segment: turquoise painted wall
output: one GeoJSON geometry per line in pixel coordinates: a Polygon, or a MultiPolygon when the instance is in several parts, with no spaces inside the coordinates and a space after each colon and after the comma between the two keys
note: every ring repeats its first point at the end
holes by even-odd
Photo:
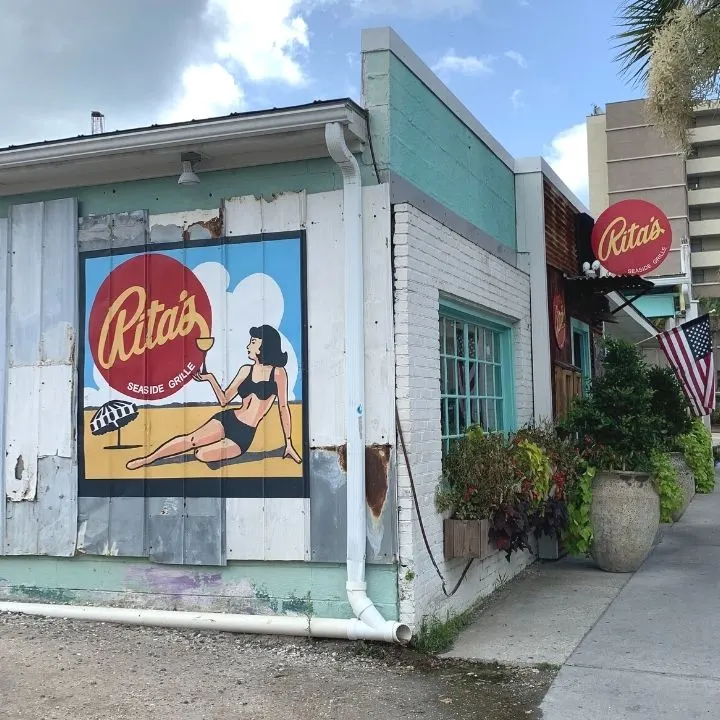
{"type": "MultiPolygon", "coordinates": [[[[132,559],[80,556],[75,558],[21,557],[0,557],[0,599],[21,601],[26,600],[71,604],[108,604],[129,607],[200,610],[219,612],[290,614],[311,614],[317,617],[353,618],[345,593],[346,571],[343,565],[267,562],[230,563],[224,568],[157,565],[142,559],[132,559]]],[[[367,566],[368,593],[385,618],[398,620],[397,577],[395,566],[367,566]]]]}
{"type": "MultiPolygon", "coordinates": [[[[209,209],[218,208],[223,198],[247,195],[267,196],[281,191],[296,192],[304,190],[309,193],[329,191],[342,188],[342,177],[337,165],[329,158],[304,161],[260,166],[232,170],[201,173],[201,183],[194,186],[177,186],[177,176],[76,188],[65,188],[44,192],[4,197],[0,197],[0,218],[6,218],[9,205],[69,197],[78,197],[80,216],[148,209],[151,214],[194,209],[209,209]]],[[[364,186],[376,183],[371,167],[361,162],[364,186]]]]}
{"type": "Polygon", "coordinates": [[[382,170],[392,170],[445,206],[510,248],[516,249],[515,181],[513,172],[412,73],[398,58],[388,51],[366,54],[364,66],[364,83],[366,102],[371,118],[371,130],[376,158],[382,170]]]}
{"type": "Polygon", "coordinates": [[[648,295],[639,298],[633,301],[633,305],[643,314],[648,318],[671,317],[675,315],[675,302],[676,294],[662,293],[664,294],[648,295]]]}

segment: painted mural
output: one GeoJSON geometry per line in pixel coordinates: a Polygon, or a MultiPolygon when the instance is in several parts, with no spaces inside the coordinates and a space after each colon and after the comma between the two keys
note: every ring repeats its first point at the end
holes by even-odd
{"type": "Polygon", "coordinates": [[[80,494],[98,496],[307,497],[306,467],[307,447],[305,348],[304,236],[277,235],[216,240],[205,244],[152,246],[81,254],[82,399],[79,418],[80,494]]]}

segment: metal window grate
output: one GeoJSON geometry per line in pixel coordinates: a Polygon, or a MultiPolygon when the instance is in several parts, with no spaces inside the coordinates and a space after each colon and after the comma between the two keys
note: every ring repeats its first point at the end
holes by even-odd
{"type": "Polygon", "coordinates": [[[505,431],[504,422],[504,360],[503,332],[478,324],[440,316],[441,397],[441,419],[443,450],[447,450],[452,440],[461,437],[469,425],[478,424],[491,431],[505,431]]]}

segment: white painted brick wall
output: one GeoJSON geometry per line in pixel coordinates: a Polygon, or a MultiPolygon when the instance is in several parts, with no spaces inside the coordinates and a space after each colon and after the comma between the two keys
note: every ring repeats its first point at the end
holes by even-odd
{"type": "MultiPolygon", "coordinates": [[[[443,555],[443,522],[434,505],[435,491],[441,472],[439,320],[439,298],[441,292],[482,311],[501,314],[514,322],[515,394],[517,423],[523,424],[531,420],[533,412],[529,276],[465,239],[409,204],[395,205],[394,261],[395,265],[395,324],[397,405],[409,454],[416,489],[429,544],[450,590],[456,583],[467,561],[462,559],[445,562],[443,555]]],[[[514,555],[510,563],[499,552],[482,562],[475,562],[455,595],[449,599],[443,595],[440,581],[424,546],[412,500],[407,470],[401,455],[398,461],[399,546],[401,568],[399,580],[401,619],[417,628],[424,617],[435,614],[443,620],[447,614],[463,611],[525,567],[531,558],[526,554],[514,555]]]]}

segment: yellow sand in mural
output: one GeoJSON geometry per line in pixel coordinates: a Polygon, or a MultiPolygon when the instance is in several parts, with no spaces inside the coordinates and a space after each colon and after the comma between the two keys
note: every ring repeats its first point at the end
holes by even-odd
{"type": "MultiPolygon", "coordinates": [[[[129,460],[147,454],[172,437],[194,431],[221,409],[215,406],[163,407],[141,408],[136,419],[120,431],[121,449],[105,449],[117,444],[117,433],[113,432],[99,436],[91,435],[90,422],[95,410],[85,410],[84,449],[85,477],[89,479],[137,480],[150,479],[240,477],[302,477],[303,465],[281,457],[285,444],[277,406],[273,408],[263,420],[246,455],[218,469],[213,469],[188,454],[183,462],[176,458],[140,470],[130,471],[125,466],[129,460]],[[272,453],[270,458],[258,454],[264,452],[272,453]]],[[[290,403],[293,445],[302,456],[303,450],[302,404],[290,403]]]]}

